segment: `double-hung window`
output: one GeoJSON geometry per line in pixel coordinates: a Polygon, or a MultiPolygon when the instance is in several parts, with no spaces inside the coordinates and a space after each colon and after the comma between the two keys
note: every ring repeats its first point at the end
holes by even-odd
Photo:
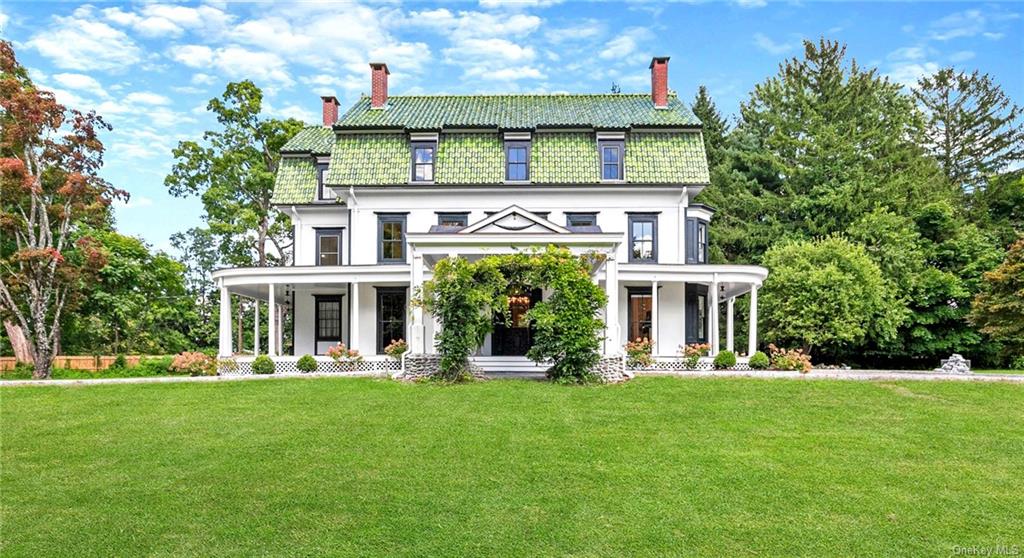
{"type": "Polygon", "coordinates": [[[629,262],[640,262],[653,263],[657,261],[657,214],[631,214],[628,220],[629,244],[629,262]]]}
{"type": "Polygon", "coordinates": [[[316,162],[317,186],[317,199],[323,201],[337,199],[337,194],[332,189],[325,186],[325,179],[329,166],[327,162],[316,162]]]}
{"type": "Polygon", "coordinates": [[[566,214],[566,224],[570,227],[592,227],[597,225],[597,213],[591,212],[584,213],[568,212],[566,214]]]}
{"type": "Polygon", "coordinates": [[[620,140],[601,140],[599,143],[599,149],[601,168],[601,179],[605,181],[620,181],[624,179],[624,141],[620,140]]]}
{"type": "Polygon", "coordinates": [[[687,218],[686,223],[686,263],[708,263],[708,222],[701,219],[691,218],[687,218]]]}
{"type": "Polygon", "coordinates": [[[405,251],[406,214],[378,214],[378,263],[406,263],[405,251]]]}
{"type": "Polygon", "coordinates": [[[317,265],[324,266],[342,265],[342,245],[343,229],[316,229],[317,265]]]}
{"type": "Polygon", "coordinates": [[[437,146],[436,142],[412,142],[412,182],[433,182],[435,169],[434,167],[436,150],[437,146]]]}
{"type": "Polygon", "coordinates": [[[505,143],[506,161],[506,181],[525,181],[529,180],[529,168],[530,146],[529,142],[525,141],[508,141],[505,143]]]}

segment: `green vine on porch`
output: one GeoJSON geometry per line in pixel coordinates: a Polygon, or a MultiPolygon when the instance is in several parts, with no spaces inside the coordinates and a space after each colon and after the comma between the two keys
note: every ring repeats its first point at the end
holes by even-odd
{"type": "Polygon", "coordinates": [[[599,254],[573,255],[568,249],[549,246],[543,251],[487,256],[473,263],[457,256],[437,262],[432,279],[425,282],[415,303],[420,304],[437,319],[442,327],[435,340],[436,349],[441,356],[439,377],[450,382],[469,378],[469,356],[479,348],[493,328],[493,314],[502,314],[507,323],[511,318],[508,294],[527,292],[531,288],[546,288],[552,291],[547,299],[537,303],[526,315],[534,330],[533,345],[526,355],[536,362],[550,363],[549,377],[558,381],[585,382],[591,380],[592,368],[600,358],[603,323],[597,314],[607,301],[604,291],[591,280],[591,272],[605,257],[599,254]]]}

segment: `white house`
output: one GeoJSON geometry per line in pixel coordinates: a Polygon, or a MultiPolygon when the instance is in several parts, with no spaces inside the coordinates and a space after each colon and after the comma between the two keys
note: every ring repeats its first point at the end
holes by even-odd
{"type": "MultiPolygon", "coordinates": [[[[627,339],[652,338],[656,356],[672,357],[684,343],[710,342],[713,354],[721,350],[719,319],[726,319],[724,347],[734,350],[733,311],[735,298],[750,295],[750,336],[739,350],[748,354],[756,349],[757,289],[768,274],[761,266],[709,264],[707,247],[714,210],[692,200],[710,181],[700,122],[667,86],[668,57],[652,59],[650,94],[388,95],[388,66],[371,63],[372,91],[339,117],[338,100],[323,96],[323,125],[306,128],[284,146],[273,199],[277,209],[289,215],[294,225],[294,265],[286,267],[221,269],[213,275],[221,291],[220,355],[234,355],[230,295],[254,298],[270,303],[269,338],[254,350],[280,355],[282,313],[292,313],[294,354],[324,354],[329,347],[343,342],[374,362],[392,340],[405,338],[413,352],[432,352],[436,323],[420,309],[411,307],[410,299],[439,259],[454,255],[469,258],[555,244],[580,252],[596,251],[608,255],[593,277],[607,292],[605,353],[618,355],[627,339]]],[[[483,365],[504,366],[523,357],[530,344],[530,330],[520,317],[544,292],[516,298],[511,328],[499,322],[476,358],[483,365]]]]}

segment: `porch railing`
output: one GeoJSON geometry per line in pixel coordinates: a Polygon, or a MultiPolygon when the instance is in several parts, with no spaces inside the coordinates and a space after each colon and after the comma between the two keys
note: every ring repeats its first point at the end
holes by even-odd
{"type": "MultiPolygon", "coordinates": [[[[359,375],[387,375],[401,370],[401,363],[389,357],[381,355],[365,356],[362,361],[351,363],[338,362],[326,356],[318,356],[314,357],[317,363],[316,373],[329,373],[359,375]]],[[[235,364],[220,366],[220,373],[226,375],[253,375],[252,364],[256,357],[248,356],[238,356],[230,360],[235,364]]],[[[275,365],[275,373],[303,373],[297,368],[297,363],[300,357],[290,356],[276,356],[271,358],[275,365]]]]}

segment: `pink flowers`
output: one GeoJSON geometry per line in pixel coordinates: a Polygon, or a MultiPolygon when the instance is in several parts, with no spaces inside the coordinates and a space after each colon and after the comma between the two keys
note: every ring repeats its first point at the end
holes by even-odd
{"type": "Polygon", "coordinates": [[[335,361],[341,363],[347,363],[354,364],[362,361],[363,357],[359,354],[358,350],[347,348],[345,344],[341,344],[331,347],[327,351],[327,355],[335,361]]]}

